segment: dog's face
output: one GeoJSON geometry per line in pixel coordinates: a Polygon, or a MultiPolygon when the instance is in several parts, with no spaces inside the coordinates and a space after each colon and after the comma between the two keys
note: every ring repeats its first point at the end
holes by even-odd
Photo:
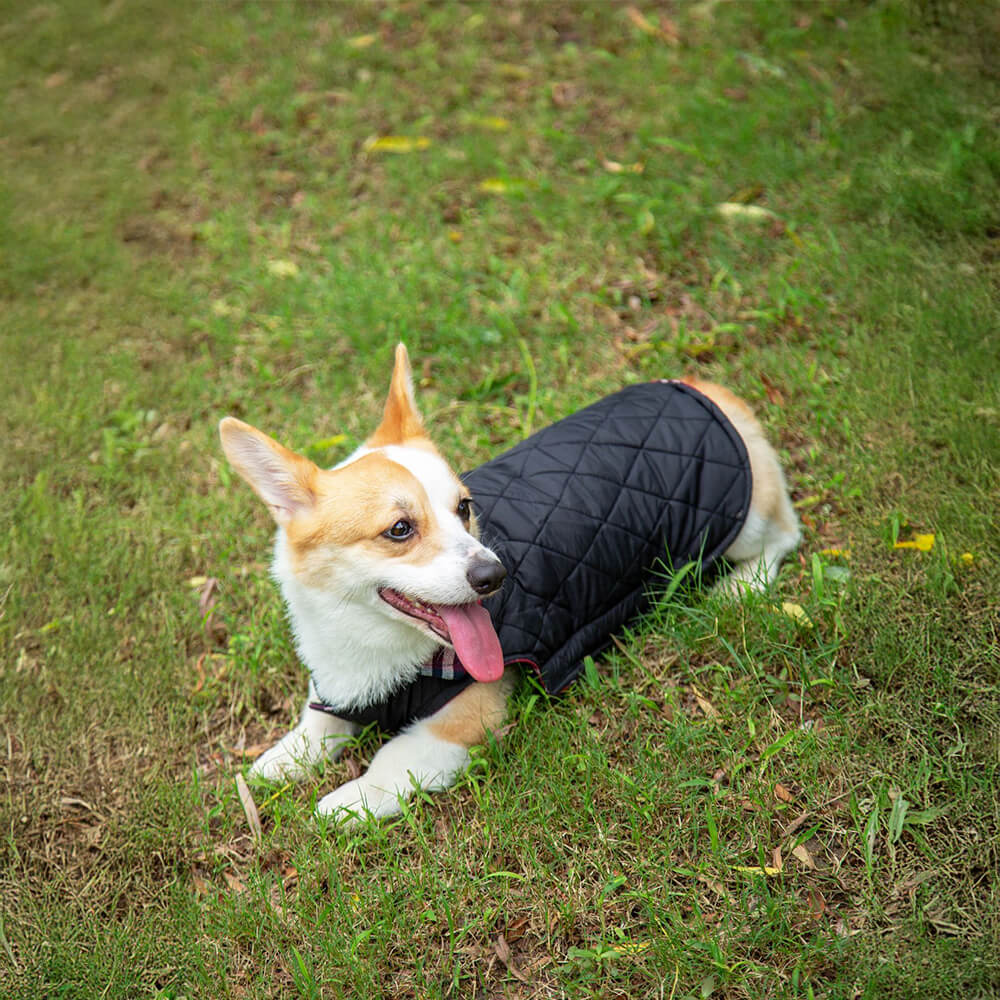
{"type": "Polygon", "coordinates": [[[428,635],[453,646],[469,673],[481,681],[496,680],[503,672],[502,653],[488,614],[478,601],[498,589],[506,574],[497,556],[479,542],[469,492],[430,442],[414,402],[407,352],[400,344],[382,423],[365,445],[337,467],[325,471],[243,422],[228,417],[219,425],[223,447],[231,464],[262,498],[285,535],[291,571],[307,588],[328,594],[331,602],[356,602],[377,609],[390,623],[428,635]]]}

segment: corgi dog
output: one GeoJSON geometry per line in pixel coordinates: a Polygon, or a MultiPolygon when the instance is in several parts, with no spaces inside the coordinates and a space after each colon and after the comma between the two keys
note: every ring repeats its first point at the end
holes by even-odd
{"type": "MultiPolygon", "coordinates": [[[[431,442],[415,402],[408,354],[399,344],[381,424],[362,446],[332,469],[322,469],[242,421],[229,416],[220,422],[221,445],[230,463],[267,506],[277,526],[272,571],[284,598],[297,650],[310,674],[309,694],[297,725],[253,763],[249,777],[265,780],[301,779],[321,760],[334,758],[365,724],[367,707],[413,690],[432,662],[434,678],[458,661],[466,680],[451,693],[447,681],[427,680],[433,688],[393,736],[378,749],[365,774],[338,787],[318,801],[317,812],[347,820],[396,814],[415,787],[435,791],[449,786],[469,763],[469,750],[502,725],[515,671],[505,668],[504,652],[483,600],[502,588],[507,571],[495,552],[481,540],[471,493],[431,442]]],[[[745,587],[763,589],[773,580],[782,559],[798,542],[799,530],[778,459],[749,407],[725,388],[690,379],[685,384],[719,407],[743,443],[749,460],[749,503],[739,532],[724,553],[733,570],[719,584],[736,595],[745,587]]]]}

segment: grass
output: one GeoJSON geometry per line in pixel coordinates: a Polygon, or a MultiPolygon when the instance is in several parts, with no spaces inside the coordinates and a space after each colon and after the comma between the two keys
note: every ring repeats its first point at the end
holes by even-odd
{"type": "Polygon", "coordinates": [[[882,3],[629,7],[622,5],[19,4],[0,17],[4,187],[0,198],[3,478],[0,585],[3,752],[0,993],[13,998],[363,996],[977,998],[1000,991],[998,535],[998,82],[990,60],[999,29],[988,8],[882,3]],[[664,603],[557,705],[521,689],[504,737],[482,748],[455,791],[417,799],[400,819],[344,833],[310,817],[315,798],[371,757],[371,737],[306,784],[257,793],[265,835],[255,843],[232,782],[246,758],[281,734],[296,710],[303,680],[267,570],[268,517],[222,462],[214,427],[224,413],[241,415],[319,461],[336,461],[374,426],[398,338],[412,349],[425,412],[445,453],[467,468],[570,409],[632,380],[690,371],[729,383],[755,404],[784,455],[806,537],[773,596],[730,608],[698,593],[664,603]],[[713,206],[726,201],[768,209],[765,221],[719,217],[713,206]],[[892,546],[932,532],[930,552],[892,546]]]}

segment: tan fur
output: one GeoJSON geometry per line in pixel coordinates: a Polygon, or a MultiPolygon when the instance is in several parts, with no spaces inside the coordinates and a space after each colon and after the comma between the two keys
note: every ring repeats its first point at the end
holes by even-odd
{"type": "Polygon", "coordinates": [[[291,495],[298,506],[305,508],[314,503],[317,489],[316,478],[319,471],[314,463],[283,446],[259,430],[233,417],[226,417],[220,423],[219,430],[224,449],[231,464],[266,503],[280,524],[281,518],[270,498],[257,485],[256,477],[248,465],[246,453],[237,443],[247,435],[256,442],[260,448],[271,452],[287,473],[287,482],[291,495]]]}
{"type": "Polygon", "coordinates": [[[725,387],[693,377],[687,377],[681,380],[713,401],[724,413],[743,440],[748,453],[753,481],[751,508],[759,514],[776,522],[783,530],[795,531],[797,526],[793,512],[788,502],[784,476],[777,457],[758,420],[748,404],[725,387]]]}
{"type": "Polygon", "coordinates": [[[427,437],[423,422],[413,398],[411,370],[407,350],[401,342],[396,348],[394,369],[381,423],[367,443],[368,447],[375,448],[393,444],[406,444],[411,445],[423,438],[430,450],[435,450],[427,437]]]}
{"type": "Polygon", "coordinates": [[[355,546],[375,558],[404,558],[418,566],[428,563],[440,554],[439,528],[423,486],[410,471],[379,453],[372,452],[342,468],[326,471],[316,469],[315,484],[316,503],[308,513],[292,519],[286,526],[294,571],[307,582],[329,570],[329,558],[339,550],[355,546]],[[400,519],[409,520],[416,530],[412,537],[399,542],[385,537],[384,532],[400,519]]]}
{"type": "Polygon", "coordinates": [[[435,736],[445,741],[467,747],[482,743],[488,732],[498,730],[505,718],[507,698],[514,688],[514,671],[510,670],[498,681],[491,683],[476,682],[470,685],[427,721],[428,728],[435,736]]]}

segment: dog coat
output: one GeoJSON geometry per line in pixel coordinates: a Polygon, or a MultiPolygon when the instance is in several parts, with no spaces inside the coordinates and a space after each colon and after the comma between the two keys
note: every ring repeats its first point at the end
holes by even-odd
{"type": "MultiPolygon", "coordinates": [[[[509,574],[500,592],[484,601],[500,640],[505,664],[528,666],[551,695],[563,691],[581,672],[585,658],[602,652],[618,629],[649,607],[651,585],[659,581],[665,586],[675,571],[695,561],[705,582],[718,572],[720,557],[733,544],[747,517],[752,483],[745,444],[717,405],[686,383],[667,381],[632,385],[537,432],[513,448],[462,477],[472,493],[483,543],[497,554],[509,574]]],[[[441,649],[416,679],[379,704],[346,713],[320,703],[314,706],[365,726],[374,723],[388,733],[433,714],[473,681],[450,650],[441,649]]]]}

